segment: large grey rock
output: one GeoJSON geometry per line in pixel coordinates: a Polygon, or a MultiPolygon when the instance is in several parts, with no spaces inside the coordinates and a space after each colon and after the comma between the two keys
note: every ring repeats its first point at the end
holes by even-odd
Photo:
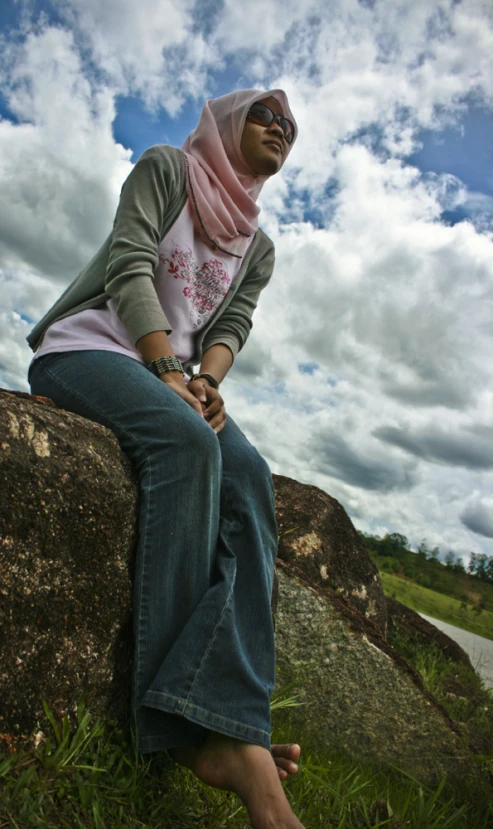
{"type": "Polygon", "coordinates": [[[130,620],[131,606],[131,584],[129,566],[135,543],[136,490],[127,461],[109,430],[27,395],[0,392],[0,633],[3,641],[0,662],[0,732],[25,739],[37,731],[44,718],[42,702],[46,701],[57,716],[71,712],[85,694],[89,710],[100,716],[115,716],[127,709],[131,652],[130,620]]]}
{"type": "Polygon", "coordinates": [[[385,634],[387,621],[387,605],[376,566],[371,559],[347,514],[339,502],[317,487],[303,484],[284,476],[274,475],[279,536],[279,559],[291,565],[291,569],[300,573],[305,581],[315,588],[328,589],[347,598],[350,603],[385,634]]]}
{"type": "Polygon", "coordinates": [[[445,710],[423,688],[418,675],[383,639],[375,626],[370,625],[334,594],[321,595],[291,573],[282,570],[278,573],[277,644],[277,660],[280,673],[280,686],[294,680],[298,688],[301,707],[289,710],[285,717],[298,727],[298,742],[307,733],[325,749],[347,752],[361,761],[367,761],[378,767],[395,765],[426,781],[435,781],[445,777],[482,784],[481,776],[473,764],[464,730],[450,720],[445,710]]]}
{"type": "MultiPolygon", "coordinates": [[[[89,710],[97,716],[118,716],[128,711],[131,663],[131,579],[129,570],[134,552],[137,496],[131,470],[112,433],[102,427],[28,395],[0,391],[0,630],[3,646],[0,655],[0,733],[27,742],[44,726],[43,699],[58,716],[72,711],[84,695],[89,710]]],[[[285,678],[298,678],[305,705],[292,713],[300,719],[300,738],[308,731],[329,750],[338,748],[380,765],[397,764],[424,779],[443,774],[471,775],[471,758],[460,728],[449,720],[445,711],[422,687],[416,671],[385,641],[387,606],[376,570],[343,508],[324,491],[275,475],[280,544],[277,631],[278,663],[285,678]]]]}

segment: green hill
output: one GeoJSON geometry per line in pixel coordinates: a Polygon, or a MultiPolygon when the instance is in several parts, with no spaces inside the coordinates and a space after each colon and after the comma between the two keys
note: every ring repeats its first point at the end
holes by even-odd
{"type": "Polygon", "coordinates": [[[416,552],[409,549],[407,539],[399,533],[392,533],[383,538],[360,533],[363,543],[377,565],[385,592],[391,595],[412,609],[493,640],[493,557],[472,554],[467,570],[462,561],[449,552],[442,563],[438,548],[430,550],[424,541],[416,552]]]}
{"type": "Polygon", "coordinates": [[[457,599],[421,586],[407,579],[381,571],[380,575],[384,591],[415,611],[432,617],[493,640],[493,612],[484,609],[479,615],[471,606],[466,606],[457,599]]]}

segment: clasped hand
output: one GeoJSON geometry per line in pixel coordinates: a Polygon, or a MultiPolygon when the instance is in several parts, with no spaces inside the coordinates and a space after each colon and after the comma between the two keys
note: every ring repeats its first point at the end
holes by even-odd
{"type": "Polygon", "coordinates": [[[217,434],[224,426],[226,419],[226,414],[223,399],[218,390],[214,389],[203,377],[188,383],[188,389],[196,399],[200,402],[202,409],[202,415],[217,434]]]}
{"type": "Polygon", "coordinates": [[[160,379],[187,402],[200,416],[205,418],[216,433],[222,430],[226,421],[226,414],[223,399],[218,391],[210,386],[206,379],[200,378],[186,384],[181,373],[172,371],[162,375],[160,379]]]}

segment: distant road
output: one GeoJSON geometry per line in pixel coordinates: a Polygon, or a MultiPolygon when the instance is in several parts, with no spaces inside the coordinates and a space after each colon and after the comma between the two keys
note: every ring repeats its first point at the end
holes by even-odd
{"type": "Polygon", "coordinates": [[[493,640],[487,639],[478,635],[425,615],[419,614],[437,628],[445,633],[452,639],[458,643],[470,657],[471,662],[478,673],[483,679],[487,687],[493,688],[493,640]]]}

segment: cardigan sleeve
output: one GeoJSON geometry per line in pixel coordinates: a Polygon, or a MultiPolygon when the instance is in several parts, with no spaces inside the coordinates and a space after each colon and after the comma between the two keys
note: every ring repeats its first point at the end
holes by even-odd
{"type": "Polygon", "coordinates": [[[202,353],[215,344],[223,344],[228,346],[234,358],[244,345],[252,327],[252,318],[261,292],[269,282],[273,271],[275,260],[274,245],[266,235],[262,234],[263,238],[262,251],[259,257],[251,263],[228,306],[206,334],[202,344],[202,353]]]}
{"type": "Polygon", "coordinates": [[[181,155],[175,148],[159,145],[148,149],[138,161],[123,186],[110,240],[109,254],[106,269],[105,292],[116,301],[117,312],[134,344],[143,336],[154,331],[163,330],[170,334],[171,328],[154,289],[153,276],[158,263],[158,248],[167,214],[174,209],[184,190],[184,180],[181,155]]]}

